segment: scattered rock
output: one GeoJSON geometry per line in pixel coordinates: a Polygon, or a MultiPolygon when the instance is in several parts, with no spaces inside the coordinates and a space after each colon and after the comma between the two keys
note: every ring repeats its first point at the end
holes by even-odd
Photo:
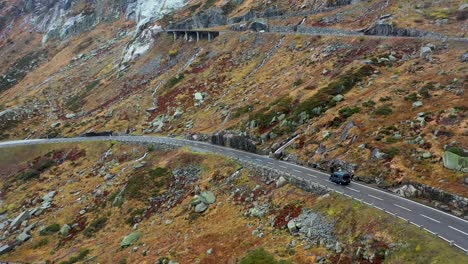
{"type": "Polygon", "coordinates": [[[76,118],[76,114],[72,113],[68,114],[65,116],[67,119],[71,119],[76,118]]]}
{"type": "Polygon", "coordinates": [[[288,230],[292,233],[294,233],[298,232],[299,229],[298,228],[294,220],[290,220],[287,225],[288,230]]]}
{"type": "Polygon", "coordinates": [[[276,181],[276,187],[279,188],[287,184],[287,180],[282,176],[280,176],[276,181]]]}
{"type": "Polygon", "coordinates": [[[403,197],[408,197],[406,198],[415,197],[419,195],[420,195],[420,191],[410,184],[407,184],[392,190],[394,192],[403,197]]]}
{"type": "Polygon", "coordinates": [[[432,56],[431,56],[435,47],[433,44],[428,44],[425,46],[421,47],[420,52],[420,58],[424,58],[426,60],[431,60],[432,56]]]}
{"type": "Polygon", "coordinates": [[[10,224],[10,229],[15,229],[24,221],[30,218],[30,212],[27,210],[18,215],[10,224]]]}
{"type": "Polygon", "coordinates": [[[380,150],[376,148],[372,150],[371,156],[371,160],[379,160],[385,157],[386,154],[382,152],[380,152],[380,150]]]}
{"type": "Polygon", "coordinates": [[[28,234],[24,232],[23,232],[19,234],[16,238],[17,241],[21,243],[25,242],[26,241],[31,238],[31,235],[28,234]]]}
{"type": "Polygon", "coordinates": [[[468,53],[466,53],[463,55],[462,56],[460,59],[462,62],[468,62],[468,53]]]}
{"type": "Polygon", "coordinates": [[[211,248],[207,250],[206,253],[208,255],[212,255],[213,253],[213,249],[211,248]]]}
{"type": "Polygon", "coordinates": [[[2,245],[0,248],[0,255],[7,253],[13,249],[14,247],[14,245],[2,245]]]}
{"type": "Polygon", "coordinates": [[[52,124],[51,125],[52,128],[56,128],[60,126],[61,124],[61,122],[56,122],[52,124]]]}
{"type": "Polygon", "coordinates": [[[424,159],[428,159],[432,157],[432,154],[429,152],[424,152],[422,156],[424,159]]]}
{"type": "Polygon", "coordinates": [[[201,213],[205,211],[208,207],[205,203],[201,202],[195,206],[194,211],[197,213],[201,213]]]}
{"type": "Polygon", "coordinates": [[[59,232],[60,232],[60,233],[63,237],[67,237],[71,228],[69,225],[65,224],[66,225],[63,225],[59,232]]]}
{"type": "Polygon", "coordinates": [[[249,208],[249,212],[250,216],[255,217],[261,218],[267,214],[269,210],[269,208],[268,204],[260,205],[259,205],[256,203],[254,203],[254,207],[250,209],[249,208]]]}
{"type": "Polygon", "coordinates": [[[210,191],[206,191],[201,193],[200,194],[198,197],[203,203],[208,204],[213,204],[216,200],[216,198],[214,194],[210,191]]]}
{"type": "Polygon", "coordinates": [[[336,95],[335,98],[334,96],[332,100],[336,102],[340,102],[344,100],[344,96],[340,94],[336,95]]]}
{"type": "Polygon", "coordinates": [[[412,104],[413,108],[418,108],[423,106],[423,102],[421,101],[417,101],[412,104]]]}

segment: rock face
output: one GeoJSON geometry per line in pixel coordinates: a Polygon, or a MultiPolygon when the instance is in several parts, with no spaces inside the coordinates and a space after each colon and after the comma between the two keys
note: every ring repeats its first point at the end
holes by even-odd
{"type": "Polygon", "coordinates": [[[47,42],[51,38],[61,39],[62,40],[94,28],[100,23],[113,21],[123,17],[128,20],[132,20],[137,22],[137,28],[146,23],[152,21],[159,19],[165,14],[182,7],[187,3],[183,0],[98,0],[94,1],[80,0],[60,0],[56,1],[46,0],[27,0],[18,2],[18,10],[23,10],[18,15],[28,15],[28,21],[37,32],[44,33],[43,42],[47,42]]]}
{"type": "Polygon", "coordinates": [[[211,143],[228,147],[243,150],[250,152],[256,152],[256,148],[255,141],[251,137],[244,133],[238,132],[226,131],[222,131],[211,136],[211,143]]]}
{"type": "Polygon", "coordinates": [[[211,8],[199,13],[194,15],[190,18],[185,20],[168,26],[169,29],[192,29],[212,27],[224,25],[227,23],[227,19],[223,12],[220,8],[211,8]]]}

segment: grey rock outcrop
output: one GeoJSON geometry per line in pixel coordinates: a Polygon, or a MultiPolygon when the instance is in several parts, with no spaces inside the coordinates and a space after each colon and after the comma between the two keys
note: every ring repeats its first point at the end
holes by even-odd
{"type": "Polygon", "coordinates": [[[465,53],[465,54],[461,56],[460,60],[463,62],[468,62],[468,53],[465,53]]]}
{"type": "Polygon", "coordinates": [[[10,224],[10,229],[14,230],[15,229],[20,226],[22,222],[30,218],[30,212],[27,210],[18,215],[10,224]]]}
{"type": "Polygon", "coordinates": [[[252,22],[251,22],[248,27],[250,30],[258,32],[264,31],[265,32],[269,31],[269,28],[268,23],[264,20],[256,20],[252,22]]]}
{"type": "Polygon", "coordinates": [[[411,29],[399,28],[388,22],[383,20],[381,20],[366,29],[362,31],[365,35],[390,36],[411,37],[419,37],[434,38],[443,39],[447,37],[437,33],[419,30],[415,29],[411,29]]]}
{"type": "Polygon", "coordinates": [[[243,150],[250,152],[256,152],[256,141],[251,137],[245,133],[240,132],[226,131],[221,131],[211,136],[211,143],[228,147],[243,150]]]}
{"type": "Polygon", "coordinates": [[[12,245],[6,244],[8,245],[4,245],[0,246],[0,255],[7,253],[12,250],[14,249],[14,245],[12,245]]]}

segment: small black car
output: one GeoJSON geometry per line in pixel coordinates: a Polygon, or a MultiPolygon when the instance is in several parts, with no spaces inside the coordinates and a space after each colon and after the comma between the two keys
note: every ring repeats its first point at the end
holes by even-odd
{"type": "Polygon", "coordinates": [[[344,184],[346,185],[350,183],[351,181],[351,176],[349,173],[343,171],[339,171],[331,173],[329,180],[338,184],[344,184]]]}

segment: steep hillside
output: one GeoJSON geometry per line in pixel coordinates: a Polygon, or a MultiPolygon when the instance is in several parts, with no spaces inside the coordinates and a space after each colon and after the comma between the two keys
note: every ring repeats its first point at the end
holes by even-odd
{"type": "Polygon", "coordinates": [[[2,218],[0,225],[2,232],[1,260],[14,262],[95,263],[179,263],[255,263],[263,259],[272,264],[274,258],[283,263],[413,263],[429,262],[462,263],[468,259],[462,252],[424,231],[381,212],[327,193],[319,197],[296,188],[281,180],[267,184],[263,178],[233,161],[215,155],[196,153],[183,149],[168,149],[157,147],[130,146],[107,142],[32,146],[1,149],[0,160],[2,182],[1,201],[2,218]]]}
{"type": "MultiPolygon", "coordinates": [[[[234,130],[244,132],[256,138],[257,148],[265,153],[273,151],[293,135],[300,135],[283,154],[283,158],[303,164],[325,168],[337,163],[354,170],[359,179],[386,188],[396,188],[406,183],[423,184],[467,198],[467,110],[466,83],[468,54],[465,36],[467,27],[467,4],[462,1],[242,1],[91,1],[70,0],[66,1],[1,1],[0,70],[0,136],[2,140],[24,138],[74,136],[84,132],[109,130],[134,134],[175,135],[211,134],[223,130],[234,130]],[[162,29],[207,28],[223,30],[213,41],[177,38],[162,29]],[[318,26],[327,35],[315,36],[317,30],[318,26]],[[281,32],[272,32],[275,27],[286,29],[281,32]]],[[[450,207],[443,209],[465,217],[467,209],[450,207]]]]}

